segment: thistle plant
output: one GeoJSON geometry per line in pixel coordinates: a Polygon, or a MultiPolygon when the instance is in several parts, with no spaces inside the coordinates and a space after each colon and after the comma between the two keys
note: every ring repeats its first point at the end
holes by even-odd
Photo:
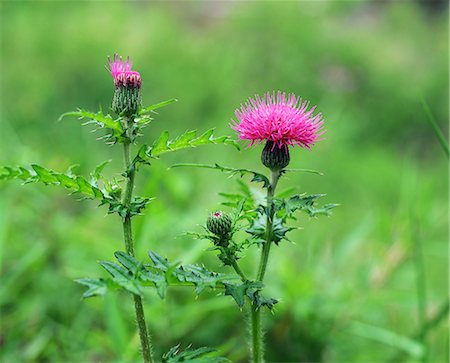
{"type": "MultiPolygon", "coordinates": [[[[66,172],[58,172],[33,163],[30,168],[6,166],[0,167],[0,180],[20,179],[25,183],[40,183],[60,186],[75,194],[81,195],[83,199],[93,199],[108,207],[108,213],[119,215],[122,226],[125,252],[119,251],[115,253],[120,265],[105,261],[99,264],[112,275],[112,280],[87,278],[76,280],[88,288],[83,297],[101,295],[114,288],[122,288],[131,294],[135,311],[135,316],[141,344],[141,351],[144,362],[149,363],[160,360],[153,357],[151,341],[144,312],[142,287],[151,285],[155,287],[162,298],[169,283],[190,284],[195,285],[198,293],[209,285],[213,287],[226,277],[211,273],[196,266],[174,267],[158,254],[150,252],[150,257],[154,265],[148,267],[135,259],[132,223],[133,218],[143,213],[146,207],[153,198],[146,196],[134,196],[135,179],[142,166],[149,166],[164,153],[210,144],[222,144],[238,146],[229,136],[215,137],[212,129],[198,135],[196,131],[188,131],[180,136],[170,139],[168,131],[163,132],[152,144],[143,144],[139,141],[144,129],[152,120],[153,111],[177,101],[173,99],[142,108],[141,82],[140,73],[133,70],[130,59],[124,60],[116,54],[112,59],[108,58],[109,69],[114,81],[115,88],[111,108],[112,114],[104,114],[101,109],[97,112],[92,112],[81,109],[63,114],[61,118],[72,116],[86,121],[82,125],[94,125],[96,131],[107,131],[97,139],[109,145],[121,145],[124,157],[124,170],[119,178],[108,179],[103,175],[103,171],[108,162],[101,163],[91,174],[89,179],[75,174],[72,167],[66,172]]],[[[162,357],[163,361],[172,362],[183,360],[187,357],[193,358],[207,356],[212,352],[210,348],[180,351],[177,345],[162,357]]]]}
{"type": "Polygon", "coordinates": [[[193,237],[209,239],[213,244],[212,250],[217,250],[219,259],[224,265],[232,267],[241,280],[241,284],[226,284],[225,295],[231,295],[242,309],[247,302],[250,318],[250,350],[252,361],[256,363],[264,362],[264,346],[261,314],[263,308],[272,309],[278,300],[263,296],[264,279],[269,263],[270,252],[273,244],[277,246],[284,240],[288,240],[287,233],[296,228],[288,226],[289,220],[295,219],[294,213],[301,210],[312,217],[319,215],[329,215],[331,209],[337,204],[327,204],[320,207],[315,204],[322,195],[295,194],[287,198],[277,197],[276,190],[280,179],[285,173],[295,171],[316,172],[312,170],[298,169],[286,169],[290,162],[290,154],[289,147],[297,145],[303,148],[311,149],[324,133],[322,115],[318,113],[314,115],[315,107],[309,107],[309,103],[292,94],[288,95],[278,92],[250,99],[235,112],[236,118],[230,126],[238,133],[240,139],[248,141],[250,146],[264,142],[264,147],[261,154],[261,162],[269,171],[270,176],[248,169],[238,169],[216,165],[179,164],[175,166],[194,166],[213,169],[241,176],[248,174],[252,175],[251,182],[260,182],[266,191],[266,199],[260,203],[248,187],[242,188],[242,193],[224,194],[228,199],[223,205],[234,207],[232,216],[220,211],[215,212],[208,217],[205,229],[206,233],[193,233],[193,237]],[[238,263],[247,248],[257,246],[261,251],[257,270],[253,278],[246,275],[238,263]],[[250,236],[241,241],[237,241],[235,234],[242,229],[250,236]]]}
{"type": "Polygon", "coordinates": [[[107,206],[109,214],[118,214],[123,231],[124,251],[115,251],[116,262],[104,261],[99,263],[110,276],[99,278],[82,278],[75,281],[86,287],[83,298],[103,295],[110,291],[120,289],[130,293],[133,302],[143,361],[149,363],[160,361],[168,363],[185,362],[223,362],[228,360],[217,356],[210,347],[180,349],[180,345],[174,346],[159,359],[154,357],[144,306],[144,290],[153,287],[163,300],[170,285],[193,287],[197,295],[208,289],[218,290],[225,296],[231,296],[241,309],[246,305],[250,318],[250,349],[252,361],[256,363],[264,362],[264,347],[262,320],[262,309],[271,310],[278,301],[264,295],[264,279],[268,267],[271,248],[288,239],[287,233],[296,228],[287,225],[297,211],[302,211],[313,217],[317,215],[328,215],[335,204],[315,205],[321,195],[296,194],[282,198],[276,194],[277,184],[285,173],[294,171],[317,172],[304,169],[287,169],[290,162],[290,147],[312,148],[323,133],[323,121],[320,113],[314,115],[315,108],[294,95],[278,92],[250,99],[235,112],[236,118],[231,125],[242,140],[247,140],[250,145],[264,143],[260,161],[269,171],[269,176],[250,169],[239,169],[213,164],[178,164],[174,166],[192,166],[213,169],[242,177],[248,174],[252,176],[251,182],[261,183],[267,197],[261,201],[246,186],[238,193],[224,194],[228,199],[222,204],[232,208],[232,212],[216,211],[208,217],[203,233],[189,233],[196,238],[208,239],[222,264],[233,269],[234,273],[225,274],[211,271],[202,266],[173,263],[152,250],[148,252],[149,261],[142,261],[135,253],[133,234],[133,219],[142,214],[153,198],[149,196],[135,196],[135,180],[142,167],[151,165],[164,153],[211,144],[231,145],[239,149],[239,145],[228,136],[214,137],[212,128],[199,135],[194,131],[189,131],[172,139],[166,130],[149,144],[141,143],[145,128],[151,123],[153,111],[177,101],[173,99],[142,108],[141,79],[140,73],[132,69],[131,59],[124,60],[116,54],[112,59],[108,58],[109,69],[114,81],[114,92],[111,105],[111,113],[92,112],[81,109],[63,114],[61,118],[72,116],[86,121],[82,125],[93,125],[96,131],[104,132],[98,139],[109,145],[119,145],[123,148],[124,168],[120,175],[109,179],[104,176],[103,171],[108,162],[101,163],[88,178],[75,174],[72,167],[65,172],[58,172],[33,163],[30,167],[0,166],[0,180],[20,179],[25,183],[39,183],[60,186],[87,199],[97,200],[100,206],[107,206]],[[239,260],[245,256],[245,250],[254,246],[260,249],[259,264],[253,278],[244,273],[239,260]],[[238,238],[238,231],[245,231],[247,238],[238,238]]]}

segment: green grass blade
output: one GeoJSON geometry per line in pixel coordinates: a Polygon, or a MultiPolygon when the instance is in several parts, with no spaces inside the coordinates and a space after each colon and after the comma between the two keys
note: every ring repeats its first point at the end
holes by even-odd
{"type": "Polygon", "coordinates": [[[449,146],[448,142],[438,125],[435,118],[430,109],[427,103],[423,97],[421,97],[421,100],[424,111],[427,116],[427,120],[430,124],[431,125],[436,136],[442,148],[448,157],[450,157],[450,153],[449,146]]]}
{"type": "Polygon", "coordinates": [[[421,358],[424,353],[424,347],[417,341],[405,336],[400,335],[388,330],[368,324],[356,321],[353,321],[348,328],[347,332],[358,336],[376,341],[402,350],[411,356],[417,358],[421,358]]]}

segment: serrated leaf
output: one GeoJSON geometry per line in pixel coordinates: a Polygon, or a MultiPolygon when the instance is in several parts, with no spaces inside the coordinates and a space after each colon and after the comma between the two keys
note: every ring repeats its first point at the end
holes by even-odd
{"type": "Polygon", "coordinates": [[[136,258],[124,252],[120,251],[115,251],[114,255],[121,264],[130,271],[134,273],[135,273],[141,269],[142,265],[136,258]]]}
{"type": "Polygon", "coordinates": [[[100,296],[104,295],[107,291],[108,286],[106,281],[103,279],[99,279],[85,278],[83,279],[78,279],[74,281],[78,283],[88,287],[88,290],[83,293],[82,297],[85,298],[96,296],[100,296]]]}
{"type": "Polygon", "coordinates": [[[40,181],[45,184],[51,184],[56,183],[59,181],[58,180],[55,176],[51,174],[51,171],[40,166],[35,164],[30,165],[36,173],[39,178],[40,181]]]}
{"type": "Polygon", "coordinates": [[[318,215],[324,215],[328,216],[331,214],[331,210],[340,204],[326,204],[320,207],[316,207],[316,201],[320,198],[324,196],[324,194],[314,194],[310,195],[304,194],[298,194],[300,195],[295,195],[286,200],[276,200],[275,202],[278,210],[283,209],[286,211],[287,215],[292,215],[295,211],[300,210],[305,212],[311,217],[318,215]]]}
{"type": "Polygon", "coordinates": [[[203,267],[196,265],[182,265],[171,263],[165,258],[154,252],[150,251],[149,254],[152,264],[143,264],[131,256],[119,251],[114,254],[121,265],[107,261],[104,261],[99,264],[109,272],[112,277],[111,282],[112,286],[119,286],[130,292],[137,294],[141,294],[142,288],[150,285],[155,286],[160,297],[164,298],[168,286],[194,286],[197,295],[207,288],[215,289],[218,288],[225,289],[225,283],[232,284],[234,280],[240,279],[235,275],[227,275],[209,271],[203,267]]]}
{"type": "Polygon", "coordinates": [[[263,287],[263,283],[259,281],[246,281],[239,285],[234,285],[226,284],[225,295],[231,295],[241,309],[245,303],[245,298],[249,298],[252,303],[258,309],[264,306],[270,309],[279,301],[275,300],[277,299],[261,297],[260,292],[263,287]]]}
{"type": "Polygon", "coordinates": [[[216,137],[213,136],[214,129],[210,129],[198,137],[196,131],[187,131],[180,136],[172,140],[169,140],[169,134],[166,130],[161,134],[151,147],[147,147],[144,155],[139,155],[145,160],[156,158],[165,153],[175,151],[186,148],[192,148],[208,144],[225,144],[234,146],[239,149],[240,148],[238,144],[228,136],[216,137]]]}
{"type": "Polygon", "coordinates": [[[259,213],[258,213],[256,217],[252,220],[250,227],[245,230],[247,233],[251,234],[252,238],[252,240],[256,243],[264,243],[266,240],[266,227],[267,219],[266,215],[259,213]]]}
{"type": "Polygon", "coordinates": [[[262,174],[258,173],[253,173],[253,177],[251,180],[251,182],[262,182],[263,184],[263,188],[267,188],[270,186],[270,182],[268,178],[262,174]]]}
{"type": "Polygon", "coordinates": [[[251,298],[255,305],[256,305],[257,309],[259,309],[265,306],[266,307],[270,310],[272,310],[274,305],[278,303],[278,300],[271,298],[262,297],[259,292],[260,291],[255,292],[255,293],[252,298],[251,298]]]}
{"type": "Polygon", "coordinates": [[[99,263],[107,272],[111,274],[113,281],[126,290],[134,294],[138,295],[142,295],[142,293],[139,284],[135,279],[133,274],[129,271],[117,264],[107,261],[103,261],[99,263]]]}
{"type": "Polygon", "coordinates": [[[282,239],[289,241],[285,234],[294,229],[296,228],[289,227],[285,227],[284,224],[284,220],[275,216],[274,219],[272,229],[272,242],[274,242],[277,246],[282,239]]]}
{"type": "Polygon", "coordinates": [[[155,273],[148,269],[140,262],[135,258],[131,256],[124,252],[118,251],[113,254],[118,260],[134,277],[134,279],[138,279],[144,283],[153,283],[155,286],[160,297],[164,299],[168,285],[165,278],[162,274],[155,273]]]}
{"type": "Polygon", "coordinates": [[[159,108],[164,107],[168,105],[178,101],[177,99],[173,98],[166,101],[165,101],[152,105],[149,106],[140,110],[139,115],[143,115],[147,113],[149,113],[159,108]]]}
{"type": "Polygon", "coordinates": [[[93,124],[99,128],[96,129],[100,129],[104,128],[108,129],[110,133],[105,137],[99,139],[104,139],[108,143],[114,143],[121,142],[124,138],[124,131],[120,119],[114,119],[109,115],[104,115],[101,109],[96,113],[81,109],[76,110],[78,111],[69,112],[65,113],[60,116],[59,120],[61,120],[65,117],[71,116],[76,117],[80,119],[89,119],[83,125],[93,124]]]}
{"type": "Polygon", "coordinates": [[[191,130],[186,132],[173,141],[172,142],[171,147],[173,148],[177,148],[182,147],[188,144],[191,139],[192,141],[195,137],[197,132],[195,130],[191,130]]]}
{"type": "Polygon", "coordinates": [[[78,189],[79,186],[78,185],[77,181],[65,174],[58,174],[54,176],[56,177],[56,179],[63,185],[67,187],[69,189],[78,189]]]}
{"type": "Polygon", "coordinates": [[[225,287],[225,295],[229,295],[233,297],[238,306],[242,308],[244,306],[247,287],[245,284],[240,285],[236,285],[226,284],[225,287]]]}
{"type": "Polygon", "coordinates": [[[99,179],[101,178],[101,174],[106,165],[110,163],[111,161],[112,160],[107,160],[103,162],[96,167],[91,175],[92,177],[92,182],[96,185],[99,179]]]}
{"type": "Polygon", "coordinates": [[[163,131],[157,140],[156,140],[151,148],[152,152],[152,155],[155,156],[164,152],[164,150],[167,150],[168,146],[169,137],[169,133],[168,131],[164,131],[164,133],[163,131]]]}
{"type": "Polygon", "coordinates": [[[73,193],[79,193],[88,198],[101,200],[102,202],[107,201],[109,197],[96,186],[90,183],[83,176],[70,175],[57,172],[35,164],[33,163],[31,171],[22,167],[12,167],[6,166],[0,167],[0,180],[22,179],[26,183],[33,183],[40,182],[47,185],[59,185],[67,189],[73,193]]]}
{"type": "Polygon", "coordinates": [[[60,121],[65,117],[70,116],[77,117],[81,119],[86,118],[90,119],[94,121],[103,127],[107,127],[111,129],[119,131],[123,131],[122,127],[119,120],[115,120],[109,115],[104,115],[102,111],[100,110],[96,113],[81,109],[79,109],[76,111],[68,112],[61,115],[59,119],[60,121]]]}

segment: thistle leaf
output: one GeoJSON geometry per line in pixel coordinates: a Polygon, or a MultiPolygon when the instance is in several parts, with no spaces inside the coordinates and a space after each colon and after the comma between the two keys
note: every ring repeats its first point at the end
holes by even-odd
{"type": "Polygon", "coordinates": [[[140,288],[140,284],[134,279],[134,275],[130,273],[127,269],[117,264],[107,261],[103,261],[99,264],[109,273],[110,273],[113,278],[113,281],[121,287],[130,292],[136,295],[143,295],[140,288]]]}
{"type": "Polygon", "coordinates": [[[147,107],[140,110],[139,115],[143,115],[151,112],[157,109],[168,105],[178,101],[177,99],[173,98],[166,101],[161,102],[147,107]]]}
{"type": "Polygon", "coordinates": [[[291,216],[296,210],[300,210],[306,212],[310,217],[314,217],[318,215],[324,215],[328,216],[331,214],[331,210],[340,204],[326,204],[320,207],[316,206],[316,201],[320,198],[324,196],[324,194],[314,194],[310,195],[304,194],[299,194],[293,196],[286,200],[275,200],[277,210],[284,209],[287,215],[291,216]]]}
{"type": "Polygon", "coordinates": [[[260,307],[265,306],[271,309],[278,301],[272,298],[267,298],[261,297],[259,293],[263,287],[263,283],[259,281],[246,281],[239,285],[231,284],[225,284],[225,295],[231,295],[241,309],[245,303],[245,298],[248,297],[257,308],[262,308],[260,307]]]}
{"type": "Polygon", "coordinates": [[[241,284],[233,281],[240,279],[237,275],[228,275],[212,272],[198,265],[181,265],[172,263],[155,252],[148,251],[152,264],[143,264],[135,258],[124,252],[119,251],[114,253],[119,263],[115,263],[108,261],[103,261],[99,264],[111,275],[111,279],[81,279],[76,281],[88,287],[83,297],[89,297],[97,295],[104,295],[109,288],[122,288],[134,294],[141,295],[143,290],[147,286],[154,286],[161,298],[165,297],[166,291],[169,286],[191,286],[195,288],[195,293],[199,294],[206,289],[225,289],[225,294],[233,297],[239,307],[244,306],[246,296],[258,307],[266,306],[271,309],[277,300],[260,297],[259,293],[263,286],[262,282],[248,281],[241,284]]]}
{"type": "Polygon", "coordinates": [[[95,131],[99,129],[106,128],[110,133],[103,139],[108,143],[114,143],[121,142],[124,138],[125,134],[121,123],[119,119],[114,119],[109,115],[104,115],[101,109],[96,113],[95,113],[81,109],[76,110],[78,111],[69,112],[62,114],[59,119],[60,120],[67,116],[77,117],[80,119],[87,119],[89,120],[82,125],[94,124],[97,128],[93,130],[95,131]]]}
{"type": "Polygon", "coordinates": [[[78,279],[74,281],[78,283],[88,287],[88,290],[83,293],[82,297],[85,298],[96,296],[100,296],[104,295],[107,291],[108,287],[108,282],[103,279],[96,279],[86,278],[84,279],[78,279]]]}
{"type": "Polygon", "coordinates": [[[101,178],[101,174],[106,165],[110,163],[113,160],[107,160],[98,165],[91,174],[92,180],[91,180],[93,184],[97,185],[98,180],[101,178]]]}
{"type": "Polygon", "coordinates": [[[214,129],[210,129],[198,137],[196,131],[187,131],[177,138],[170,140],[169,137],[169,133],[165,130],[156,140],[152,146],[147,146],[144,153],[141,152],[139,155],[143,160],[149,162],[150,159],[157,158],[162,154],[186,148],[192,148],[209,144],[222,144],[231,145],[239,149],[239,145],[233,140],[227,136],[216,137],[213,135],[214,129]]]}
{"type": "MultiPolygon", "coordinates": [[[[133,257],[123,252],[119,251],[114,254],[120,264],[107,261],[100,262],[101,266],[113,277],[107,280],[101,280],[108,282],[101,285],[103,289],[95,289],[90,285],[85,284],[89,288],[85,295],[87,297],[104,294],[109,286],[116,287],[120,287],[132,293],[141,295],[142,289],[148,286],[155,286],[160,297],[164,298],[168,286],[190,286],[194,287],[197,294],[199,294],[206,289],[225,289],[225,283],[230,285],[239,278],[235,275],[227,275],[209,271],[203,267],[196,265],[182,265],[171,263],[165,258],[154,252],[150,251],[149,254],[152,264],[143,264],[133,257]]],[[[80,279],[79,281],[99,281],[94,279],[80,279]]]]}
{"type": "Polygon", "coordinates": [[[33,164],[31,169],[27,169],[23,167],[18,167],[0,166],[0,180],[22,179],[26,183],[35,183],[39,182],[48,185],[59,185],[67,189],[73,193],[79,193],[90,199],[97,199],[103,202],[104,201],[109,199],[109,196],[101,190],[95,185],[86,180],[84,177],[71,174],[60,173],[35,164],[33,164]]]}

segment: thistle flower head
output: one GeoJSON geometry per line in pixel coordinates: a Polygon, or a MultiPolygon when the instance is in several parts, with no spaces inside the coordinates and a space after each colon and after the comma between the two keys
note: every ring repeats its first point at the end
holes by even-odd
{"type": "Polygon", "coordinates": [[[316,106],[309,108],[309,102],[305,101],[293,94],[287,94],[279,91],[275,96],[274,92],[264,94],[262,98],[257,94],[254,98],[250,98],[234,112],[238,122],[233,120],[231,127],[239,133],[239,138],[250,141],[250,146],[257,143],[270,141],[273,150],[275,147],[287,149],[287,146],[299,145],[301,147],[310,149],[324,132],[322,129],[323,121],[321,113],[313,114],[316,106]]]}
{"type": "Polygon", "coordinates": [[[123,62],[122,57],[115,53],[112,60],[108,56],[108,62],[111,74],[113,77],[116,88],[122,87],[135,88],[140,88],[141,84],[141,78],[139,72],[133,71],[131,70],[132,66],[132,63],[129,57],[123,62]]]}
{"type": "Polygon", "coordinates": [[[207,229],[222,240],[227,240],[232,229],[232,218],[227,214],[221,211],[216,211],[209,216],[207,220],[207,229]]]}

